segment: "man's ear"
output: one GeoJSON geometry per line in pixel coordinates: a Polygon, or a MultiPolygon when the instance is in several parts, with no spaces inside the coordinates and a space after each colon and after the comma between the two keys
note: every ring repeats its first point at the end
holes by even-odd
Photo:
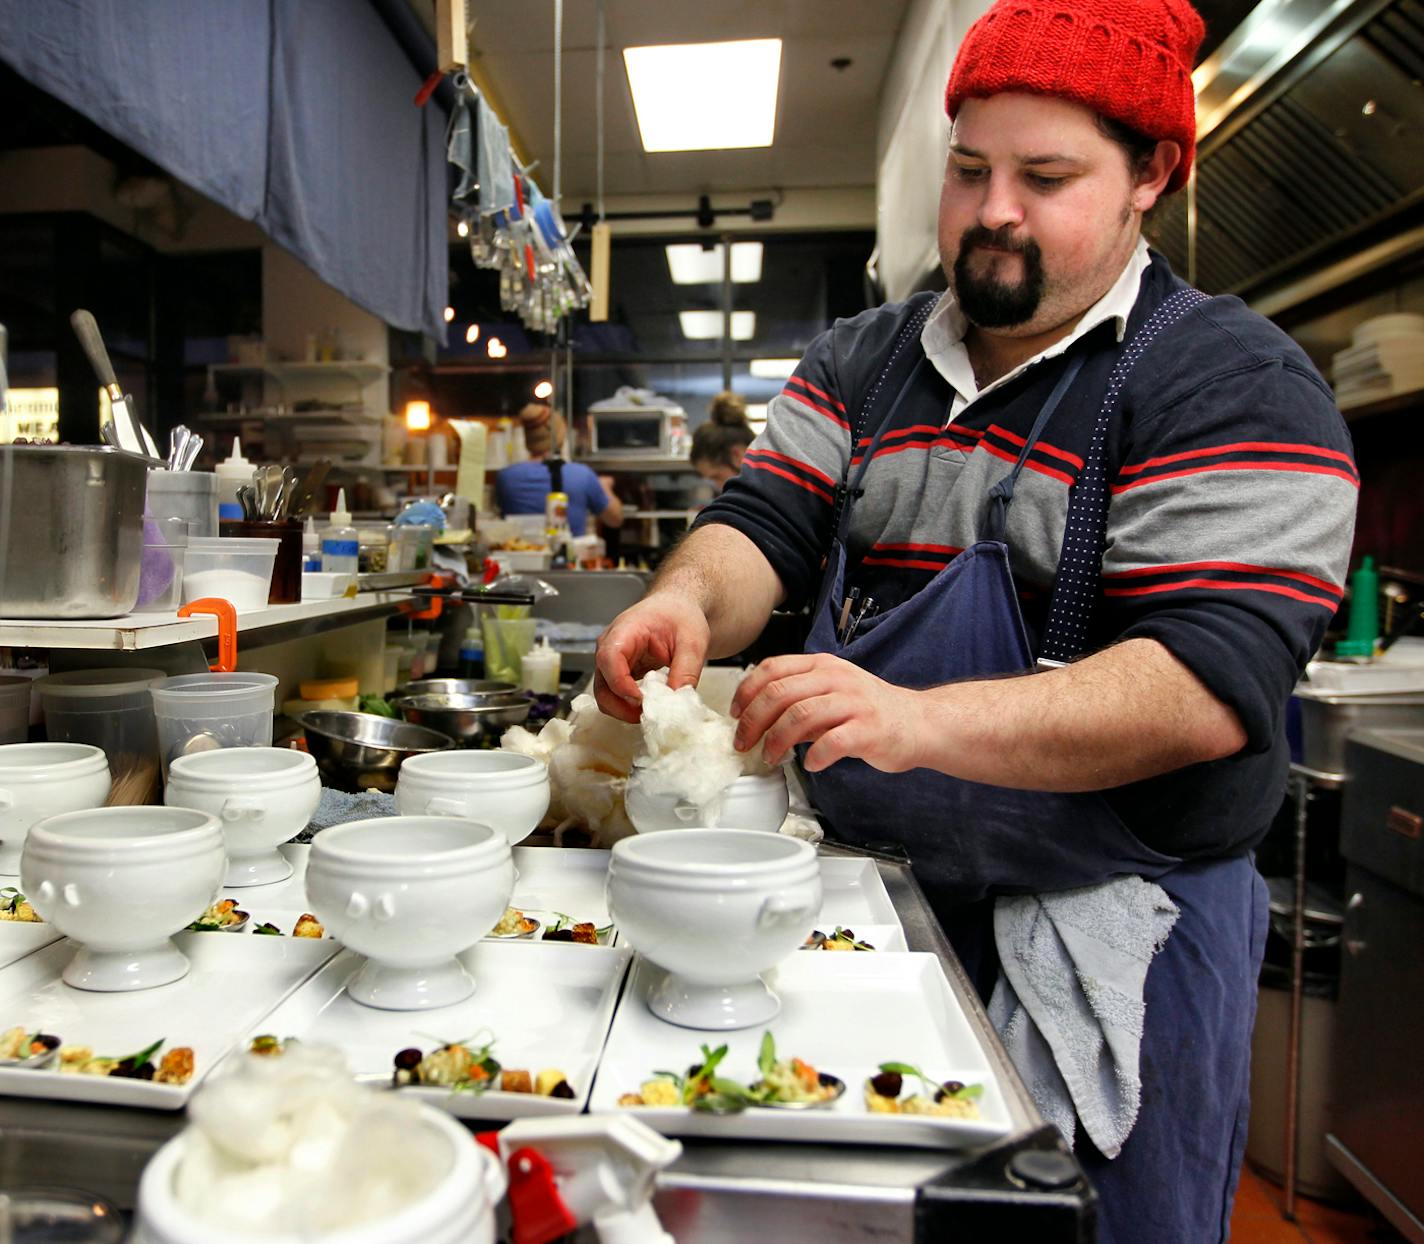
{"type": "Polygon", "coordinates": [[[1144,213],[1150,210],[1156,203],[1181,160],[1181,148],[1176,142],[1165,140],[1158,142],[1155,151],[1140,174],[1132,194],[1131,202],[1134,210],[1144,213]]]}

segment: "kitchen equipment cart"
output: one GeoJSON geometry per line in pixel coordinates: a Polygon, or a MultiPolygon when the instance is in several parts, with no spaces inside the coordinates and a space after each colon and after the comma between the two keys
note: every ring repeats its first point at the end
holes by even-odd
{"type": "MultiPolygon", "coordinates": [[[[1055,1129],[1043,1123],[905,863],[894,859],[875,857],[875,863],[903,927],[908,949],[935,954],[1002,1088],[1013,1124],[1008,1137],[977,1149],[955,1151],[820,1144],[685,1139],[683,1157],[659,1176],[656,1206],[665,1228],[682,1244],[722,1244],[754,1238],[839,1244],[855,1241],[924,1241],[1001,1238],[1032,1239],[1043,1244],[1088,1242],[1094,1238],[1096,1199],[1055,1129]]],[[[31,1185],[79,1185],[132,1210],[140,1171],[153,1152],[184,1125],[183,1113],[0,1097],[0,1189],[31,1185]]]]}

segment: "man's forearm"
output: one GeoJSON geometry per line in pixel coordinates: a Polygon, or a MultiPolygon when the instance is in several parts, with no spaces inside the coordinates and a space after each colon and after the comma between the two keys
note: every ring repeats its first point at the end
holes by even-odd
{"type": "Polygon", "coordinates": [[[1158,641],[1135,638],[1063,668],[1022,677],[951,684],[924,692],[919,764],[964,779],[1014,788],[1069,792],[1106,789],[1236,753],[1247,741],[1239,719],[1158,641]]]}
{"type": "Polygon", "coordinates": [[[785,597],[784,587],[764,555],[750,539],[730,526],[718,523],[705,525],[690,533],[664,562],[655,578],[649,593],[674,592],[692,600],[705,614],[712,634],[708,657],[720,658],[742,651],[759,636],[774,609],[785,597]]]}

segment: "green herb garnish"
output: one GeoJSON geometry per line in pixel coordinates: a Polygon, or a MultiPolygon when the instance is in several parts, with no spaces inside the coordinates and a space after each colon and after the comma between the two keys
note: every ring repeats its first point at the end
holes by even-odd
{"type": "Polygon", "coordinates": [[[879,1065],[879,1071],[914,1077],[920,1081],[928,1097],[932,1100],[937,1100],[941,1097],[956,1099],[977,1099],[983,1095],[983,1085],[977,1083],[964,1085],[951,1092],[946,1090],[945,1086],[934,1082],[918,1068],[910,1064],[895,1062],[886,1062],[879,1065]]]}

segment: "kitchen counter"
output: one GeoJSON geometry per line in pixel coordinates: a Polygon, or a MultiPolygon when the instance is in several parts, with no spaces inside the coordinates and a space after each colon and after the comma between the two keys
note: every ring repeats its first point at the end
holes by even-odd
{"type": "MultiPolygon", "coordinates": [[[[848,1146],[684,1140],[684,1156],[659,1177],[656,1205],[665,1227],[682,1244],[718,1244],[752,1238],[840,1242],[981,1239],[1000,1231],[1046,1244],[1093,1240],[1095,1199],[1056,1130],[1044,1124],[991,1027],[983,1009],[905,863],[877,857],[878,868],[903,925],[909,949],[936,953],[975,1033],[989,1052],[1014,1122],[1011,1136],[984,1148],[959,1152],[848,1146]]],[[[0,1097],[0,1189],[39,1184],[79,1185],[131,1210],[140,1172],[153,1151],[184,1126],[183,1114],[0,1097]]]]}

